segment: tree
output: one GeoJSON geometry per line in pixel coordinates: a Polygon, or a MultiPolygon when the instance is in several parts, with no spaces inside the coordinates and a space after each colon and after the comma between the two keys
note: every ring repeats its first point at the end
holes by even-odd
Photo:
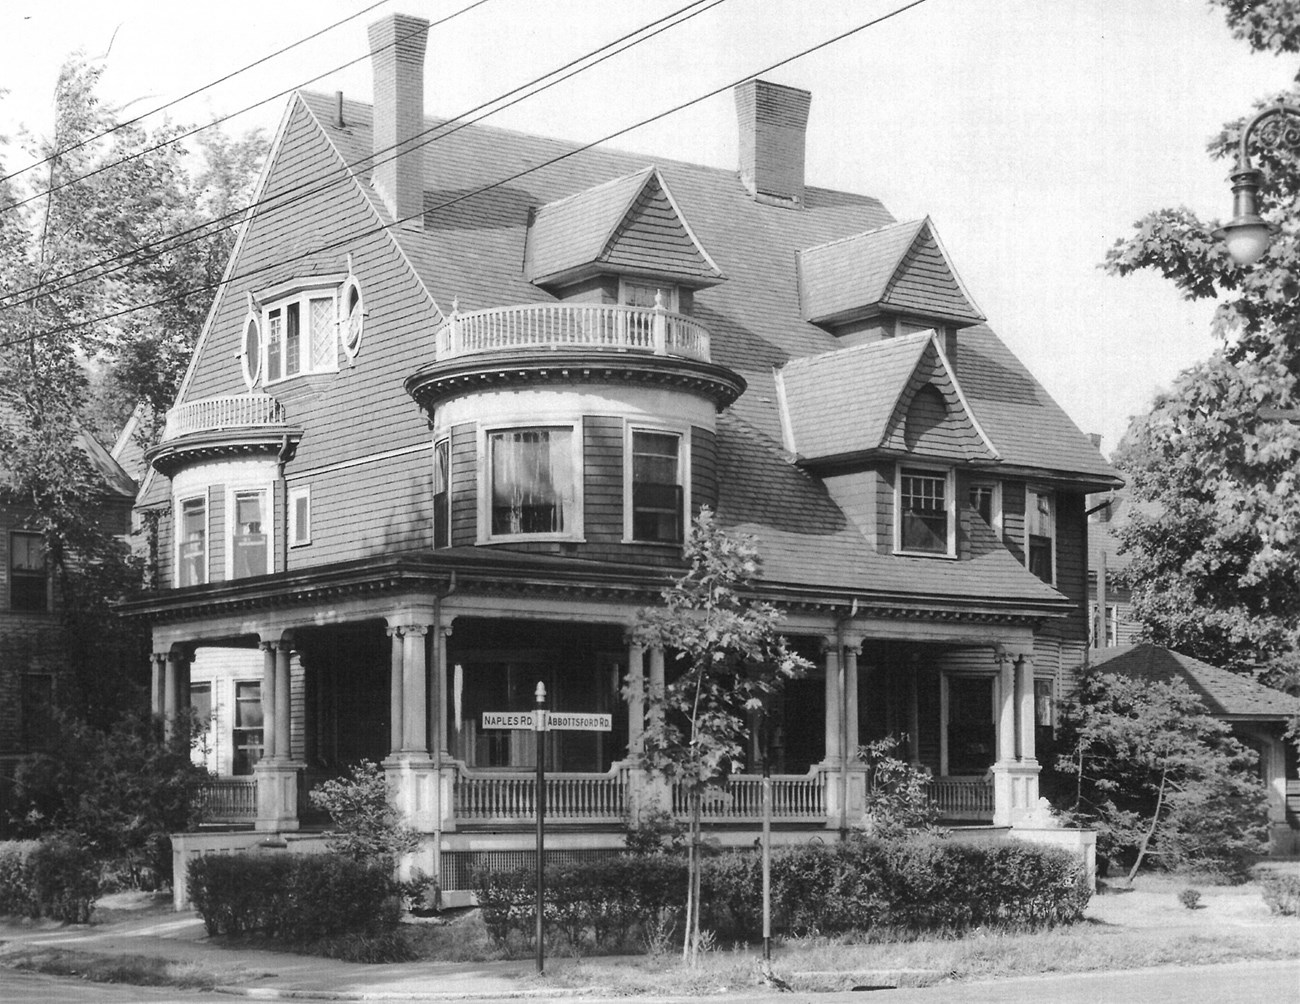
{"type": "Polygon", "coordinates": [[[397,859],[416,850],[420,840],[418,832],[402,824],[400,813],[392,801],[392,794],[383,769],[372,761],[363,760],[350,768],[347,776],[323,782],[308,794],[312,805],[327,812],[336,828],[327,835],[330,850],[366,863],[382,859],[394,864],[397,859]]]}
{"type": "Polygon", "coordinates": [[[100,729],[71,717],[55,713],[46,749],[20,762],[15,770],[12,820],[21,834],[33,836],[59,835],[69,837],[92,850],[99,861],[121,867],[136,888],[171,880],[171,833],[189,830],[196,822],[197,789],[208,777],[206,770],[192,763],[190,752],[201,731],[193,717],[179,717],[170,737],[165,737],[161,721],[141,713],[126,714],[108,729],[100,729]]]}
{"type": "MultiPolygon", "coordinates": [[[[1115,276],[1150,268],[1171,280],[1188,300],[1218,299],[1212,329],[1220,344],[1210,358],[1182,373],[1171,390],[1158,396],[1149,414],[1135,418],[1115,459],[1128,476],[1137,500],[1157,503],[1121,531],[1135,610],[1149,639],[1239,672],[1265,669],[1266,682],[1295,688],[1300,654],[1300,426],[1275,416],[1278,410],[1300,408],[1300,260],[1300,147],[1293,133],[1263,131],[1251,152],[1266,176],[1261,202],[1280,231],[1271,250],[1256,266],[1237,267],[1212,233],[1217,222],[1203,222],[1186,209],[1160,210],[1137,222],[1134,234],[1111,248],[1105,266],[1115,276]]],[[[1214,0],[1224,9],[1230,28],[1257,50],[1300,52],[1300,4],[1287,0],[1262,3],[1214,0]]],[[[1212,157],[1232,158],[1247,116],[1230,124],[1209,144],[1212,157]]],[[[1259,109],[1283,99],[1296,103],[1300,88],[1260,101],[1259,109]]]]}
{"type": "Polygon", "coordinates": [[[869,822],[867,831],[869,835],[885,839],[894,839],[921,832],[944,833],[938,824],[940,813],[929,797],[928,786],[933,777],[927,767],[914,765],[901,756],[907,737],[901,734],[883,737],[860,745],[856,757],[865,767],[864,816],[869,822]]]}
{"type": "Polygon", "coordinates": [[[1254,856],[1264,852],[1267,820],[1266,793],[1254,770],[1257,756],[1233,737],[1227,725],[1213,718],[1182,680],[1161,682],[1093,672],[1080,678],[1077,696],[1063,708],[1061,752],[1054,767],[1074,789],[1064,808],[1074,820],[1098,830],[1098,851],[1109,859],[1129,861],[1129,883],[1149,856],[1159,856],[1168,867],[1190,866],[1242,878],[1254,856]]]}
{"type": "Polygon", "coordinates": [[[700,810],[705,797],[724,795],[727,774],[743,767],[747,717],[764,715],[770,697],[788,680],[807,671],[811,664],[790,650],[777,629],[782,616],[772,604],[756,600],[748,590],[760,569],[754,541],[724,532],[706,506],[694,521],[684,550],[689,570],[663,592],[663,607],[640,611],[633,635],[635,643],[672,653],[674,671],[660,694],[643,681],[648,720],[643,739],[642,765],[687,792],[690,808],[687,911],[683,958],[695,962],[700,940],[700,810]]]}
{"type": "Polygon", "coordinates": [[[146,666],[146,641],[140,629],[113,617],[109,602],[142,584],[143,562],[132,558],[118,528],[103,523],[103,484],[80,441],[87,425],[109,441],[138,401],[144,403],[146,436],[172,399],[211,298],[211,292],[185,293],[216,281],[233,237],[227,230],[205,241],[171,241],[163,254],[140,249],[198,226],[248,193],[248,179],[265,144],[256,133],[235,142],[220,136],[204,141],[201,170],[187,171],[188,151],[180,144],[161,145],[181,130],[168,123],[149,133],[137,124],[117,129],[117,113],[99,100],[96,90],[104,65],[75,55],[64,66],[56,84],[54,133],[45,140],[29,140],[25,156],[39,158],[43,168],[24,185],[0,182],[0,320],[0,444],[6,495],[31,509],[56,583],[69,663],[78,669],[79,708],[103,727],[135,697],[130,675],[146,666]],[[167,304],[109,319],[108,315],[138,303],[167,300],[167,304]]]}

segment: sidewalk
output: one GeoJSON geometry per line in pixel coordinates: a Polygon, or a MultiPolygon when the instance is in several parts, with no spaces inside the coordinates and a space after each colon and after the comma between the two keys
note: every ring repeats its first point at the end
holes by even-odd
{"type": "MultiPolygon", "coordinates": [[[[412,963],[369,965],[265,950],[209,940],[200,918],[192,913],[145,916],[102,924],[63,926],[0,922],[0,966],[7,954],[25,948],[61,949],[111,957],[134,955],[193,963],[205,969],[230,974],[230,984],[220,987],[224,992],[258,999],[383,1000],[437,1001],[490,997],[551,998],[574,995],[572,990],[541,988],[535,978],[534,960],[475,963],[412,963]]],[[[548,960],[548,967],[565,967],[568,959],[548,960]]]]}

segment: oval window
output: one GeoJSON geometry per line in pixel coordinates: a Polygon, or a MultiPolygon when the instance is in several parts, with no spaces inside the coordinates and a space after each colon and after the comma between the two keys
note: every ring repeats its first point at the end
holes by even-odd
{"type": "Polygon", "coordinates": [[[246,321],[244,332],[241,352],[245,381],[250,390],[255,386],[260,375],[261,358],[260,331],[259,323],[257,317],[249,316],[246,321]]]}
{"type": "Polygon", "coordinates": [[[363,303],[358,283],[353,279],[347,283],[343,300],[345,313],[343,329],[343,347],[350,360],[358,354],[361,342],[363,326],[363,303]]]}

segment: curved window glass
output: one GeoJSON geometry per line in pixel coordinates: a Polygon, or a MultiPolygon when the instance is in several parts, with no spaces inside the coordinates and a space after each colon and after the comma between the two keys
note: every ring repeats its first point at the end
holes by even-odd
{"type": "Polygon", "coordinates": [[[255,386],[259,378],[261,369],[261,345],[260,326],[257,318],[251,316],[246,319],[241,351],[245,381],[250,390],[255,386]]]}

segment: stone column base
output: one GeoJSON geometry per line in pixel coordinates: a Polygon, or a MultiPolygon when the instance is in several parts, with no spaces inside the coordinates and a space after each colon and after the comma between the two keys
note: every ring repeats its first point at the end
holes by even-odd
{"type": "Polygon", "coordinates": [[[305,765],[286,760],[262,760],[254,766],[257,789],[257,815],[254,829],[264,832],[297,831],[300,825],[297,813],[298,776],[305,765]]]}
{"type": "Polygon", "coordinates": [[[1019,761],[1000,761],[991,768],[994,785],[994,809],[993,826],[1013,826],[1024,821],[1035,813],[1038,807],[1038,778],[1041,768],[1036,760],[1028,759],[1019,761]]]}
{"type": "Polygon", "coordinates": [[[383,765],[396,807],[401,814],[404,824],[422,833],[431,833],[438,829],[440,821],[439,775],[430,756],[419,753],[397,753],[384,760],[383,765]]]}
{"type": "Polygon", "coordinates": [[[826,809],[826,827],[839,829],[842,820],[844,826],[854,829],[864,824],[866,773],[865,768],[859,763],[851,764],[846,768],[836,764],[823,763],[819,767],[826,809]]]}

